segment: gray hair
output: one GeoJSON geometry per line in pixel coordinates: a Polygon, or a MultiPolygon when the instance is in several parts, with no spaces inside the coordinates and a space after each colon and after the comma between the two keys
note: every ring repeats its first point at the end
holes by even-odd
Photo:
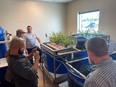
{"type": "Polygon", "coordinates": [[[90,39],[87,41],[87,50],[94,53],[97,57],[100,57],[105,55],[108,54],[108,47],[106,41],[102,38],[99,37],[95,37],[90,39]]]}

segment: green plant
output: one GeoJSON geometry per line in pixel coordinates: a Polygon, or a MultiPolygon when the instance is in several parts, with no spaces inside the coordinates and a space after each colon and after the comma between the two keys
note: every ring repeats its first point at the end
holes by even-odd
{"type": "Polygon", "coordinates": [[[77,33],[80,34],[85,37],[90,36],[98,36],[102,34],[100,30],[96,31],[93,29],[89,29],[88,27],[88,29],[84,31],[82,30],[77,33]]]}
{"type": "Polygon", "coordinates": [[[52,42],[60,45],[64,45],[66,47],[72,45],[76,44],[75,43],[74,37],[66,35],[65,33],[60,32],[58,33],[52,33],[51,37],[50,38],[50,42],[52,42]]]}

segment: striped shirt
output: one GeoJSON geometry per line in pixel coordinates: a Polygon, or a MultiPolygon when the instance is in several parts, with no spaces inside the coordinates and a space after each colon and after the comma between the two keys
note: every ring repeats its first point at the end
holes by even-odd
{"type": "Polygon", "coordinates": [[[114,60],[111,58],[108,59],[103,61],[98,64],[97,63],[94,67],[94,71],[92,72],[88,75],[86,80],[84,84],[84,87],[116,87],[116,64],[115,60],[114,60]]]}

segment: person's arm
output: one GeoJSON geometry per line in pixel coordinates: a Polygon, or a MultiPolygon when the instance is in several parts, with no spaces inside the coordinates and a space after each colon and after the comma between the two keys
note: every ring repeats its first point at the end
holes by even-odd
{"type": "Polygon", "coordinates": [[[40,39],[36,34],[37,33],[33,34],[36,36],[37,41],[41,44],[41,40],[40,39]]]}
{"type": "Polygon", "coordinates": [[[8,63],[8,57],[10,53],[10,50],[8,50],[5,55],[7,61],[8,63]]]}
{"type": "Polygon", "coordinates": [[[39,37],[36,37],[37,41],[41,44],[41,41],[39,37]]]}
{"type": "Polygon", "coordinates": [[[35,52],[36,54],[36,50],[38,49],[34,48],[30,54],[27,54],[29,55],[25,57],[29,59],[30,60],[33,56],[35,52]]]}
{"type": "Polygon", "coordinates": [[[33,53],[32,52],[25,57],[30,60],[33,56],[33,53]]]}
{"type": "Polygon", "coordinates": [[[35,54],[34,52],[34,57],[35,61],[33,65],[33,67],[37,72],[38,67],[38,63],[40,59],[40,56],[38,51],[37,50],[35,54]]]}

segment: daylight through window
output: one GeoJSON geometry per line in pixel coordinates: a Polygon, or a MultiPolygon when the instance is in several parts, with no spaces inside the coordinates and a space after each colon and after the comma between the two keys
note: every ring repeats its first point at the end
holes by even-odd
{"type": "Polygon", "coordinates": [[[96,31],[97,32],[99,28],[99,14],[100,12],[98,10],[96,11],[87,12],[79,13],[78,18],[78,31],[88,31],[86,30],[96,31]]]}

